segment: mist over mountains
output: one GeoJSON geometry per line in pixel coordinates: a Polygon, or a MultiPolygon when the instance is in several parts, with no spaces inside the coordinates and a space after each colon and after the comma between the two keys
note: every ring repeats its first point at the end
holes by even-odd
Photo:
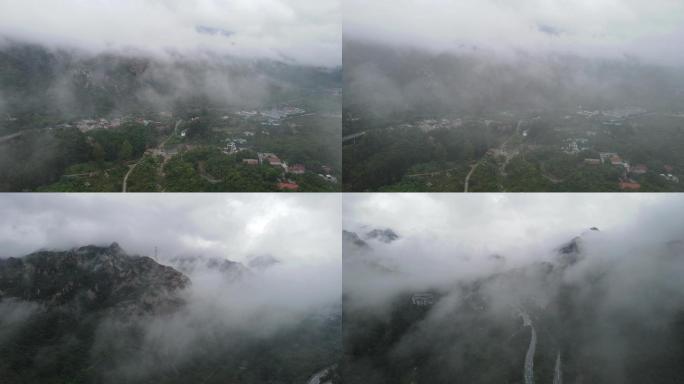
{"type": "Polygon", "coordinates": [[[77,117],[106,117],[148,112],[180,112],[202,107],[254,108],[279,102],[311,90],[335,86],[336,77],[340,77],[340,69],[298,66],[275,61],[226,57],[213,54],[156,58],[143,52],[111,53],[90,53],[71,48],[56,49],[35,44],[6,40],[0,44],[0,86],[3,96],[3,112],[18,120],[3,119],[4,124],[35,123],[26,115],[61,116],[65,121],[77,117]]]}
{"type": "Polygon", "coordinates": [[[332,366],[338,362],[341,351],[341,278],[339,229],[339,199],[334,195],[301,197],[251,194],[209,195],[131,195],[23,194],[4,197],[0,203],[0,345],[0,374],[6,382],[146,383],[153,381],[168,383],[302,383],[313,377],[330,379],[332,366]]]}
{"type": "Polygon", "coordinates": [[[0,335],[0,348],[3,358],[0,370],[5,378],[13,382],[40,380],[44,382],[62,382],[66,379],[87,382],[147,382],[152,379],[178,383],[192,381],[223,382],[227,379],[243,383],[282,382],[302,382],[318,371],[335,363],[339,350],[340,304],[330,296],[306,299],[302,293],[282,285],[282,272],[267,276],[265,272],[251,271],[240,263],[209,258],[179,257],[168,261],[167,267],[147,257],[128,255],[115,243],[110,246],[87,246],[67,251],[40,251],[23,257],[0,260],[0,322],[3,326],[0,335]],[[291,299],[284,303],[273,293],[275,288],[291,299]]]}
{"type": "MultiPolygon", "coordinates": [[[[409,223],[401,222],[401,228],[415,228],[394,242],[364,241],[352,231],[344,234],[344,348],[343,379],[350,383],[375,383],[411,381],[448,382],[512,382],[675,383],[682,374],[679,362],[683,356],[684,292],[677,276],[684,267],[683,233],[680,218],[657,223],[665,206],[678,212],[682,205],[673,200],[643,209],[627,223],[587,228],[576,236],[562,241],[532,235],[507,253],[495,245],[507,242],[491,235],[494,224],[481,226],[484,237],[480,240],[462,238],[451,242],[437,235],[439,230],[415,232],[418,225],[434,228],[428,221],[416,222],[415,217],[399,214],[390,198],[382,203],[383,209],[392,209],[409,223]],[[478,242],[491,243],[489,247],[477,247],[478,242]]],[[[370,221],[353,228],[373,228],[385,213],[364,216],[370,221]]],[[[509,213],[500,203],[484,210],[497,211],[500,217],[509,213]]],[[[536,220],[556,212],[527,216],[536,220]]],[[[363,216],[357,215],[349,223],[361,221],[363,216]]],[[[458,223],[448,230],[459,232],[458,223]]]]}
{"type": "Polygon", "coordinates": [[[339,23],[341,3],[336,0],[311,1],[305,0],[242,0],[227,2],[216,0],[189,2],[173,0],[105,1],[90,3],[69,0],[54,4],[38,0],[0,4],[0,35],[15,39],[57,48],[72,47],[85,51],[97,53],[130,50],[141,51],[159,57],[174,55],[195,56],[207,53],[244,58],[266,59],[302,65],[333,67],[339,64],[341,54],[339,44],[341,32],[339,23]]]}
{"type": "MultiPolygon", "coordinates": [[[[478,116],[506,111],[518,113],[531,113],[552,110],[573,110],[581,106],[588,109],[607,109],[636,105],[649,109],[669,112],[680,110],[683,104],[684,80],[678,68],[646,62],[633,57],[615,58],[597,58],[559,53],[536,53],[518,52],[509,57],[485,51],[445,52],[439,54],[411,47],[398,47],[349,38],[345,43],[344,69],[345,109],[352,116],[361,117],[366,125],[378,120],[400,122],[435,116],[478,116]]],[[[355,126],[347,114],[345,129],[353,131],[355,126]]]]}

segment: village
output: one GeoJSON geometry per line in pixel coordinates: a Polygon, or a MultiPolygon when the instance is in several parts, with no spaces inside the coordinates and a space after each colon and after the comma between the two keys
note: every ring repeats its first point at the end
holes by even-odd
{"type": "MultiPolygon", "coordinates": [[[[418,116],[413,120],[391,125],[371,131],[355,131],[343,137],[343,145],[351,152],[371,132],[387,141],[409,140],[422,148],[412,154],[418,161],[405,167],[403,172],[389,188],[398,190],[437,191],[449,190],[486,191],[528,190],[532,188],[563,191],[568,189],[618,191],[674,191],[682,189],[679,184],[683,162],[669,150],[659,150],[655,148],[674,145],[667,137],[677,134],[682,122],[681,114],[649,111],[644,107],[634,106],[592,110],[579,106],[575,109],[547,110],[532,110],[516,113],[506,110],[475,116],[453,114],[433,117],[418,116]]],[[[360,119],[349,114],[346,119],[360,119]]],[[[395,167],[391,172],[401,172],[395,167]]],[[[364,174],[359,167],[358,175],[364,174]]]]}
{"type": "MultiPolygon", "coordinates": [[[[319,124],[315,112],[308,112],[302,107],[285,104],[260,110],[245,110],[209,108],[191,110],[183,113],[155,112],[142,114],[84,118],[67,121],[58,121],[42,129],[46,132],[71,130],[79,132],[94,152],[96,147],[107,148],[104,161],[75,164],[63,173],[60,181],[45,189],[134,191],[145,185],[144,190],[157,191],[174,190],[188,184],[174,175],[183,162],[193,167],[195,176],[208,183],[203,187],[196,183],[194,188],[231,188],[231,184],[248,185],[253,178],[253,188],[286,191],[335,190],[338,180],[338,170],[323,157],[297,156],[297,144],[305,151],[308,137],[300,137],[300,130],[311,130],[311,124],[319,124]],[[124,149],[122,145],[135,142],[135,152],[124,149]],[[212,160],[210,167],[203,157],[209,154],[212,160]],[[240,176],[226,177],[226,172],[237,172],[240,176]],[[287,145],[283,155],[277,148],[287,145]]],[[[21,133],[7,136],[7,141],[21,137],[21,133]]]]}

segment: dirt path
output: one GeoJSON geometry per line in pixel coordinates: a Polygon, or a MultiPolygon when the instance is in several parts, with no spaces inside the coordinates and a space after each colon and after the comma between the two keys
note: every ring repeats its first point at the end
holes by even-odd
{"type": "Polygon", "coordinates": [[[211,175],[206,172],[205,163],[203,162],[199,162],[198,167],[199,175],[205,180],[211,184],[217,184],[223,181],[222,179],[217,179],[215,178],[211,175]]]}
{"type": "Polygon", "coordinates": [[[542,177],[555,184],[557,184],[562,182],[565,180],[557,178],[546,172],[543,162],[540,167],[540,173],[542,177]]]}

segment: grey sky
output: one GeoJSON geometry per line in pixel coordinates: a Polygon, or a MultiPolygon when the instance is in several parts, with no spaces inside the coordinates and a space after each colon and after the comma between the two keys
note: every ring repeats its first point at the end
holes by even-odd
{"type": "Polygon", "coordinates": [[[41,248],[62,249],[91,244],[107,244],[116,241],[129,253],[152,255],[157,245],[160,257],[171,257],[184,254],[221,257],[243,262],[250,256],[270,254],[291,265],[330,264],[339,263],[341,251],[340,238],[340,197],[333,194],[287,195],[275,194],[187,194],[155,195],[75,194],[5,194],[0,197],[0,257],[21,256],[41,248]]]}
{"type": "Polygon", "coordinates": [[[684,199],[679,195],[645,194],[476,194],[471,195],[451,194],[347,194],[343,200],[343,228],[361,232],[368,228],[392,228],[405,239],[404,243],[399,242],[395,247],[412,247],[435,253],[442,248],[446,255],[486,256],[497,253],[509,257],[527,259],[539,254],[543,254],[595,226],[605,232],[622,233],[636,231],[642,227],[649,237],[670,240],[684,234],[681,228],[684,199]]]}
{"type": "Polygon", "coordinates": [[[96,52],[107,50],[136,49],[160,54],[170,52],[194,55],[204,51],[250,58],[266,58],[318,66],[337,66],[341,64],[341,0],[90,0],[8,0],[0,2],[0,36],[57,46],[82,48],[96,52]]]}
{"type": "Polygon", "coordinates": [[[369,2],[362,0],[345,0],[343,20],[345,38],[364,39],[395,45],[418,47],[440,52],[471,50],[475,45],[479,50],[507,54],[520,51],[530,53],[549,52],[576,53],[584,56],[621,57],[626,54],[637,56],[645,60],[684,64],[684,54],[678,48],[684,41],[684,2],[676,0],[461,0],[380,0],[369,2]]]}
{"type": "Polygon", "coordinates": [[[669,243],[684,240],[684,197],[677,194],[404,194],[347,194],[343,200],[343,228],[354,231],[363,239],[368,231],[377,228],[392,228],[401,237],[389,244],[366,238],[369,248],[345,247],[344,290],[353,306],[381,313],[389,308],[385,305],[400,292],[416,292],[485,276],[538,262],[557,260],[558,249],[577,236],[582,238],[583,255],[587,258],[565,277],[570,280],[577,280],[611,262],[626,267],[630,272],[618,276],[634,280],[634,271],[651,271],[669,243]],[[601,232],[589,231],[595,225],[601,232]]]}

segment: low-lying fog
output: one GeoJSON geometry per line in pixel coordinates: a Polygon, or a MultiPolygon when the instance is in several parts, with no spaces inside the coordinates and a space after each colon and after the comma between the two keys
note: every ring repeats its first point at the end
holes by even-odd
{"type": "Polygon", "coordinates": [[[676,195],[552,194],[456,196],[439,195],[394,194],[388,195],[351,195],[344,200],[343,282],[347,360],[345,375],[349,382],[375,383],[417,377],[439,383],[468,378],[484,383],[518,380],[532,383],[536,374],[542,380],[553,380],[604,382],[640,382],[657,378],[656,382],[671,382],[681,376],[679,360],[684,354],[681,343],[684,308],[684,285],[679,277],[684,271],[684,199],[676,195]],[[378,230],[391,232],[397,236],[377,236],[378,230]],[[376,331],[383,328],[382,338],[376,331]]]}
{"type": "Polygon", "coordinates": [[[419,291],[452,284],[462,280],[471,280],[536,263],[557,261],[559,249],[579,235],[581,239],[583,260],[567,271],[565,278],[574,279],[605,264],[617,264],[622,271],[641,270],[646,276],[658,254],[665,252],[684,238],[683,222],[684,200],[675,195],[554,194],[506,195],[491,194],[474,196],[404,194],[352,195],[345,197],[343,212],[344,230],[356,233],[367,245],[359,246],[344,241],[345,275],[345,293],[361,300],[379,300],[402,291],[419,291]],[[379,228],[392,230],[399,236],[395,241],[385,242],[365,236],[370,231],[379,228]],[[349,264],[365,276],[356,276],[347,270],[349,264]],[[600,231],[591,231],[592,226],[600,231]]]}
{"type": "MultiPolygon", "coordinates": [[[[197,360],[223,361],[224,369],[234,369],[250,356],[250,347],[273,337],[300,338],[301,345],[290,346],[292,356],[300,358],[320,347],[319,360],[324,361],[335,353],[333,336],[319,330],[330,326],[340,314],[341,282],[340,201],[337,195],[283,196],[252,194],[211,195],[195,194],[157,196],[141,195],[121,197],[112,195],[24,195],[5,195],[0,200],[0,239],[2,258],[19,257],[39,249],[60,250],[91,244],[106,247],[115,240],[127,254],[153,257],[161,264],[171,266],[189,277],[190,285],[176,293],[183,303],[177,310],[125,315],[114,311],[98,321],[90,354],[97,369],[114,380],[143,380],[150,375],[162,375],[188,365],[201,372],[197,360]]],[[[0,324],[15,329],[41,308],[37,304],[4,300],[0,305],[0,324]]],[[[308,375],[325,367],[315,359],[291,365],[293,373],[303,368],[308,375]]],[[[251,367],[266,363],[250,361],[251,367]]],[[[6,335],[0,331],[0,344],[6,335]]]]}

